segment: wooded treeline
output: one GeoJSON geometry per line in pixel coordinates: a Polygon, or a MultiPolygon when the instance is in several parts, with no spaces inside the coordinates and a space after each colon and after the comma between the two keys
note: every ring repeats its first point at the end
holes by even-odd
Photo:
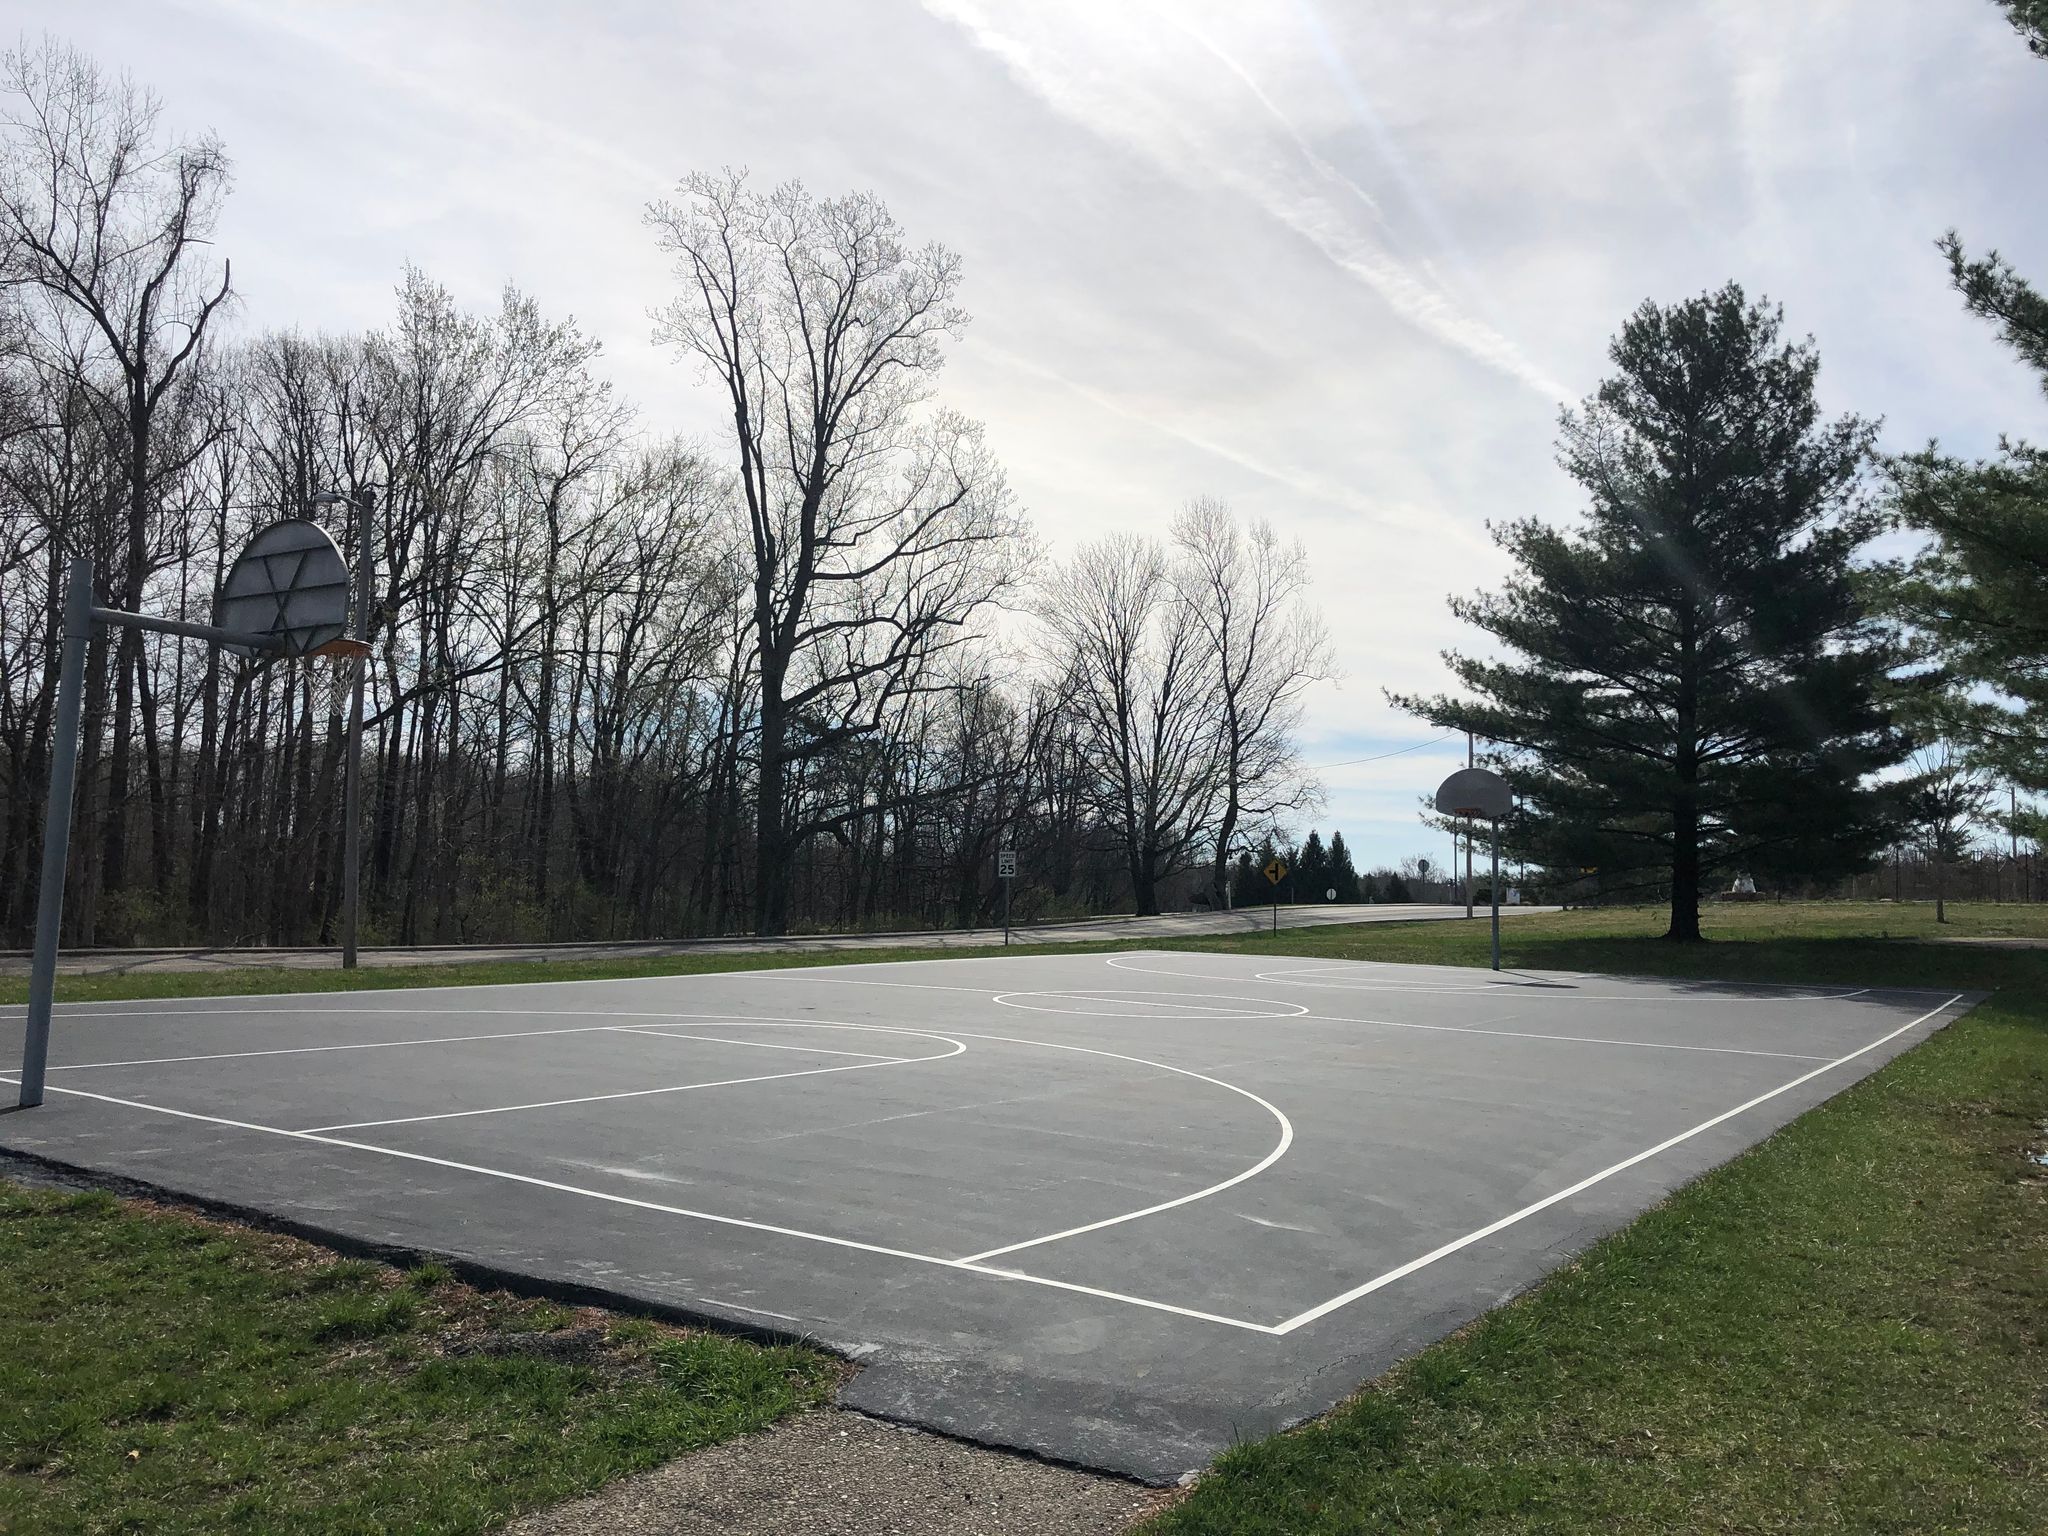
{"type": "MultiPolygon", "coordinates": [[[[1208,501],[1183,508],[1167,541],[1109,537],[1047,568],[980,429],[933,399],[947,344],[962,330],[959,260],[941,246],[913,247],[874,197],[754,191],[740,174],[690,177],[647,217],[679,278],[659,334],[702,367],[734,426],[723,442],[667,440],[602,381],[597,340],[512,290],[492,313],[469,312],[423,271],[404,273],[391,322],[369,334],[235,332],[233,271],[211,238],[231,173],[223,145],[165,135],[155,98],[53,42],[5,57],[0,186],[0,943],[26,944],[33,922],[66,562],[89,557],[99,605],[204,622],[225,569],[252,531],[280,518],[312,517],[352,552],[348,506],[312,506],[316,492],[376,490],[364,819],[366,943],[633,936],[987,921],[998,903],[995,851],[1019,850],[1018,918],[1157,906],[1197,882],[1224,898],[1231,857],[1314,796],[1291,746],[1302,688],[1329,669],[1300,548],[1208,501]]],[[[189,641],[100,628],[90,650],[65,943],[330,941],[336,928],[348,662],[292,658],[261,666],[189,641]]]]}

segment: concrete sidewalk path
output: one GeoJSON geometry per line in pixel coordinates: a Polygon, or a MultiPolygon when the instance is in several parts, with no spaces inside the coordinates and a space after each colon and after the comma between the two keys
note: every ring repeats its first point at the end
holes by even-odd
{"type": "MultiPolygon", "coordinates": [[[[745,937],[607,942],[366,947],[358,953],[364,968],[542,961],[570,962],[730,953],[814,953],[913,948],[990,948],[1004,945],[1004,931],[1000,927],[855,934],[799,935],[770,940],[745,937]]],[[[249,968],[326,969],[339,967],[339,950],[333,947],[248,947],[73,950],[60,954],[60,974],[111,975],[157,972],[198,972],[249,968]]],[[[1123,915],[1012,928],[1011,942],[1021,944],[1135,942],[1262,931],[1276,922],[1272,907],[1257,907],[1228,912],[1193,912],[1144,917],[1123,915]]],[[[1276,921],[1282,930],[1363,923],[1465,919],[1463,906],[1320,904],[1279,907],[1276,921]]],[[[26,975],[30,964],[27,951],[0,951],[0,975],[26,975]]],[[[1548,907],[1504,907],[1503,916],[1558,909],[1548,907]]],[[[1486,909],[1480,908],[1474,921],[1485,921],[1486,909]]]]}

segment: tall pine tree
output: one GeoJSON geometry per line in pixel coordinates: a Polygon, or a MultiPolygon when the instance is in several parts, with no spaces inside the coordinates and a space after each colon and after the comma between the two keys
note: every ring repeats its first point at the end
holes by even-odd
{"type": "Polygon", "coordinates": [[[1501,593],[1451,601],[1454,612],[1497,642],[1498,658],[1445,654],[1468,697],[1397,698],[1395,702],[1443,730],[1470,731],[1498,745],[1494,758],[1530,807],[1537,856],[1556,866],[1600,867],[1605,888],[1669,886],[1671,939],[1698,941],[1702,883],[1725,871],[1825,879],[1866,864],[1888,829],[1868,777],[1900,760],[1906,748],[1877,703],[1887,662],[1859,608],[1850,561],[1875,524],[1858,491],[1874,429],[1854,417],[1823,421],[1813,390],[1819,361],[1811,344],[1784,344],[1781,312],[1732,286],[1665,309],[1645,302],[1609,347],[1616,374],[1561,425],[1560,462],[1589,496],[1584,526],[1567,530],[1526,518],[1491,529],[1517,567],[1501,593]]]}
{"type": "Polygon", "coordinates": [[[1329,856],[1318,832],[1312,829],[1298,851],[1293,888],[1296,900],[1315,902],[1324,900],[1324,891],[1329,888],[1329,856]]]}
{"type": "Polygon", "coordinates": [[[1341,831],[1334,831],[1329,846],[1329,883],[1337,892],[1336,900],[1340,903],[1357,903],[1362,897],[1360,878],[1341,831]]]}
{"type": "MultiPolygon", "coordinates": [[[[1935,729],[1964,743],[1973,762],[2033,790],[2048,789],[2048,449],[2006,440],[1997,459],[1979,462],[1958,461],[1934,448],[1892,463],[1900,521],[1930,538],[1916,558],[1884,573],[1884,587],[1894,611],[1950,685],[1934,694],[1942,705],[1935,729]]],[[[1955,287],[1969,312],[1995,325],[2002,340],[2048,386],[2048,298],[2018,275],[1995,251],[1972,259],[1953,230],[1940,243],[1955,287]]],[[[2039,54],[2048,59],[2048,0],[2006,5],[2016,26],[2039,54]]]]}

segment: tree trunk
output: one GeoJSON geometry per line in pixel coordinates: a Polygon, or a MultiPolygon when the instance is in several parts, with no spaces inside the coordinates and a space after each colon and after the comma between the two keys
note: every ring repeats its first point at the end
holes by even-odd
{"type": "Polygon", "coordinates": [[[1673,942],[1696,943],[1702,940],[1699,919],[1701,868],[1699,844],[1698,777],[1698,694],[1696,617],[1688,611],[1682,619],[1680,671],[1676,706],[1674,767],[1676,783],[1672,809],[1672,876],[1670,924],[1665,937],[1673,942]]]}
{"type": "MultiPolygon", "coordinates": [[[[125,885],[127,874],[127,820],[135,683],[143,667],[143,635],[138,629],[123,628],[116,645],[114,729],[108,776],[108,799],[102,858],[104,892],[118,891],[125,885]]],[[[147,572],[147,532],[148,484],[151,425],[147,406],[139,399],[131,379],[128,428],[129,455],[123,580],[118,605],[130,613],[140,611],[147,572]]]]}
{"type": "Polygon", "coordinates": [[[756,791],[756,851],[754,933],[761,937],[778,937],[787,931],[791,873],[784,804],[786,764],[783,753],[786,726],[777,689],[764,678],[761,718],[761,760],[756,791]]]}
{"type": "Polygon", "coordinates": [[[1671,906],[1669,929],[1664,937],[1675,942],[1699,942],[1702,938],[1699,915],[1700,902],[1699,891],[1701,872],[1698,842],[1697,810],[1690,791],[1681,791],[1674,814],[1671,906]]]}
{"type": "Polygon", "coordinates": [[[144,767],[149,799],[151,847],[151,875],[154,888],[159,895],[169,897],[173,859],[169,805],[162,751],[163,736],[157,698],[146,667],[138,668],[137,685],[143,724],[144,767]]]}
{"type": "Polygon", "coordinates": [[[1157,887],[1158,855],[1155,848],[1148,846],[1133,851],[1131,874],[1134,891],[1134,907],[1137,916],[1155,916],[1159,914],[1157,887]]]}
{"type": "Polygon", "coordinates": [[[1210,880],[1211,908],[1220,912],[1230,907],[1230,883],[1229,852],[1239,814],[1234,788],[1228,797],[1217,834],[1216,847],[1210,880]]]}

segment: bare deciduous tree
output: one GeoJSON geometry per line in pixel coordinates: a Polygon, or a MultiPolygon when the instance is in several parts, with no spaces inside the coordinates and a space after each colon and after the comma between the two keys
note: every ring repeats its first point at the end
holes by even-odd
{"type": "MultiPolygon", "coordinates": [[[[230,180],[226,151],[212,134],[174,140],[162,134],[160,101],[125,77],[111,78],[86,56],[47,38],[40,46],[0,54],[0,92],[8,101],[0,131],[0,284],[38,299],[48,312],[41,334],[99,406],[103,428],[119,448],[126,480],[123,550],[111,599],[130,610],[140,605],[153,565],[152,521],[164,486],[204,448],[196,434],[160,432],[160,415],[189,383],[209,326],[231,297],[229,265],[213,256],[209,239],[230,180]]],[[[103,880],[109,890],[125,882],[126,811],[134,699],[142,668],[144,635],[124,629],[116,658],[103,880]]]]}
{"type": "Polygon", "coordinates": [[[1142,916],[1158,913],[1160,881],[1187,866],[1210,832],[1219,795],[1218,742],[1212,706],[1216,668],[1198,617],[1173,578],[1167,553],[1156,543],[1128,535],[1114,535],[1084,546],[1044,584],[1039,605],[1062,683],[1062,705],[1074,722],[1078,745],[1087,762],[1090,799],[1099,822],[1110,830],[1126,863],[1135,910],[1142,916]]]}
{"type": "Polygon", "coordinates": [[[1295,744],[1305,690],[1332,673],[1327,636],[1319,615],[1302,600],[1309,581],[1308,555],[1301,543],[1284,543],[1263,519],[1242,528],[1228,505],[1212,498],[1197,498],[1176,515],[1171,534],[1180,558],[1175,576],[1210,654],[1213,678],[1220,804],[1214,824],[1210,899],[1219,908],[1229,901],[1229,861],[1242,823],[1263,824],[1316,803],[1316,785],[1302,770],[1295,744]]]}
{"type": "Polygon", "coordinates": [[[836,818],[806,817],[793,806],[792,770],[878,729],[887,710],[929,675],[934,657],[965,642],[971,621],[1010,584],[1021,531],[1004,478],[974,424],[950,412],[926,410],[947,337],[956,337],[968,317],[953,301],[961,279],[959,258],[937,244],[912,249],[882,202],[867,193],[820,201],[795,182],[758,195],[732,172],[686,178],[677,201],[654,204],[647,215],[663,248],[675,256],[684,294],[660,313],[658,336],[706,365],[730,403],[737,483],[750,541],[757,706],[755,931],[768,935],[786,931],[795,853],[836,818]]]}

